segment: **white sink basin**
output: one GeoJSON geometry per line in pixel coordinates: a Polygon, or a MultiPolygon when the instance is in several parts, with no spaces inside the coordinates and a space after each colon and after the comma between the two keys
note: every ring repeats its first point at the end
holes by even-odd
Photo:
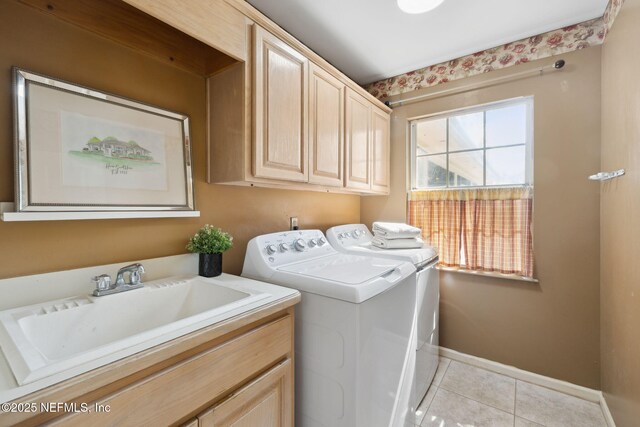
{"type": "Polygon", "coordinates": [[[0,345],[20,386],[53,375],[70,370],[77,374],[164,342],[206,326],[219,322],[256,306],[256,302],[267,299],[271,295],[244,287],[241,291],[213,281],[215,280],[197,277],[173,278],[146,283],[144,288],[101,297],[86,296],[48,302],[0,312],[0,345]]]}

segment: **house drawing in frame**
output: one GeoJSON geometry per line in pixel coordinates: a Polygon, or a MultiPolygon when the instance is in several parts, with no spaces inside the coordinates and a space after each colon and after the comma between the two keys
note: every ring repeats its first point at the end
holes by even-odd
{"type": "Polygon", "coordinates": [[[96,153],[99,152],[106,157],[123,158],[127,158],[135,160],[144,160],[148,161],[152,160],[151,151],[141,147],[136,141],[123,142],[114,137],[107,137],[101,140],[97,137],[93,137],[89,141],[83,151],[88,151],[96,153]]]}

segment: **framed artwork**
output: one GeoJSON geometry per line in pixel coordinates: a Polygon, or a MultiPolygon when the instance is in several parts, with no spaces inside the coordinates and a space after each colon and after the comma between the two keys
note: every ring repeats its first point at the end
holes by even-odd
{"type": "Polygon", "coordinates": [[[16,211],[21,212],[117,211],[160,211],[195,210],[191,158],[191,149],[188,116],[23,70],[14,67],[15,126],[16,211]]]}

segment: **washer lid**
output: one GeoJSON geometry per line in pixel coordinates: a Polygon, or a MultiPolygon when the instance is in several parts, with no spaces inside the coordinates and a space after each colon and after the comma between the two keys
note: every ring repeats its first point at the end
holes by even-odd
{"type": "Polygon", "coordinates": [[[341,283],[348,285],[356,285],[365,283],[380,277],[397,268],[403,262],[396,260],[361,256],[341,253],[286,265],[278,268],[278,270],[323,280],[341,283]]]}
{"type": "MultiPolygon", "coordinates": [[[[360,256],[351,254],[339,253],[284,265],[275,269],[274,273],[267,281],[311,293],[358,304],[384,292],[401,283],[407,283],[407,278],[416,273],[415,267],[410,263],[403,261],[360,256]]],[[[409,280],[408,285],[415,286],[415,280],[409,280]]],[[[255,279],[262,280],[259,276],[255,279]]]]}
{"type": "Polygon", "coordinates": [[[427,263],[432,260],[437,256],[437,251],[433,247],[425,245],[423,248],[414,249],[385,249],[374,246],[369,242],[347,247],[344,250],[364,255],[381,257],[398,260],[404,260],[412,263],[417,266],[427,263]]]}

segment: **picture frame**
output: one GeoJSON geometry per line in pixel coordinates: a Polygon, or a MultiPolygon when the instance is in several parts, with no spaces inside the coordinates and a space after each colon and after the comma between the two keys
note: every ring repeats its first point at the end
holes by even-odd
{"type": "Polygon", "coordinates": [[[189,117],[184,115],[111,94],[14,67],[13,71],[14,87],[15,212],[54,212],[195,211],[189,117]]]}

